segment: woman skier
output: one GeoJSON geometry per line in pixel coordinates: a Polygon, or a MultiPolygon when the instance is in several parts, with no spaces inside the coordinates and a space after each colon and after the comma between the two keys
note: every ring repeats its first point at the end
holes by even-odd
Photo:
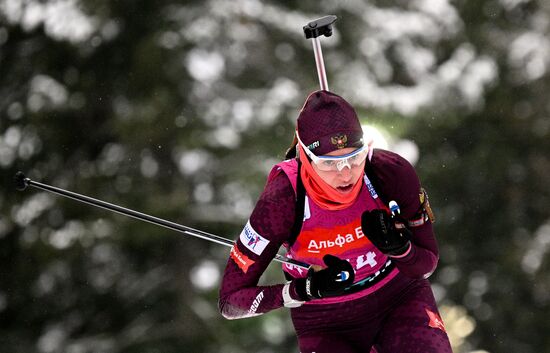
{"type": "Polygon", "coordinates": [[[353,107],[341,97],[324,89],[309,95],[298,117],[294,147],[289,150],[288,159],[275,165],[268,177],[266,185],[247,223],[231,251],[220,288],[219,308],[224,318],[235,319],[259,315],[284,306],[291,308],[291,315],[301,353],[365,353],[369,352],[390,353],[452,353],[448,337],[438,311],[428,278],[435,269],[439,258],[437,245],[432,226],[433,217],[426,194],[413,167],[399,155],[382,149],[373,149],[364,141],[361,125],[353,107]],[[286,263],[282,267],[289,282],[268,286],[258,286],[259,279],[282,245],[290,258],[312,265],[309,270],[286,263]]]}

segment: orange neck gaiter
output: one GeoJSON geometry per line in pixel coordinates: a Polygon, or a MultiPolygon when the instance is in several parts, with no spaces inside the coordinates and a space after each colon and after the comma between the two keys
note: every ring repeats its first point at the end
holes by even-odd
{"type": "Polygon", "coordinates": [[[324,209],[333,210],[340,210],[349,207],[356,199],[361,189],[363,177],[359,178],[350,193],[343,194],[339,192],[334,188],[325,182],[317,173],[313,168],[305,153],[300,145],[299,152],[300,160],[302,164],[300,171],[300,175],[308,196],[319,206],[324,209]]]}

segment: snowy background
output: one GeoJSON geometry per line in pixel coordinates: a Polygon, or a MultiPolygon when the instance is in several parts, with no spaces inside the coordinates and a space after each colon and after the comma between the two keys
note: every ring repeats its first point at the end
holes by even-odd
{"type": "MultiPolygon", "coordinates": [[[[0,351],[49,353],[220,352],[297,352],[297,346],[288,312],[282,309],[250,320],[226,321],[217,312],[217,290],[229,249],[35,190],[17,192],[12,185],[15,172],[21,170],[33,179],[233,239],[240,233],[265,182],[270,166],[280,160],[292,139],[295,118],[308,93],[319,88],[311,43],[303,37],[302,26],[326,14],[338,15],[333,37],[321,39],[330,89],[355,105],[367,133],[379,147],[399,152],[415,165],[435,211],[442,260],[431,280],[456,353],[550,353],[550,262],[547,255],[550,250],[550,102],[550,4],[543,0],[300,1],[295,4],[271,1],[241,0],[182,1],[0,0],[0,298],[0,351]]],[[[281,265],[273,264],[263,280],[267,283],[282,283],[281,265]]]]}

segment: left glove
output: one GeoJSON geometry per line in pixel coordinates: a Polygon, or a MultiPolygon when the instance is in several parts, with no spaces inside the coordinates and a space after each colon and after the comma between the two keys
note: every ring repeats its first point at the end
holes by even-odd
{"type": "Polygon", "coordinates": [[[361,217],[361,224],[362,230],[366,237],[383,253],[392,256],[398,256],[403,254],[408,250],[411,245],[410,243],[411,233],[404,225],[402,228],[396,228],[395,219],[387,211],[380,209],[376,209],[371,211],[365,211],[361,217]]]}

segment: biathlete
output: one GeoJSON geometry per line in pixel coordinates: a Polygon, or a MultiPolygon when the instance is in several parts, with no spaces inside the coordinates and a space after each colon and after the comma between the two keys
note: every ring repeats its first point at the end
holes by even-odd
{"type": "Polygon", "coordinates": [[[274,166],[268,177],[266,185],[247,223],[231,251],[220,288],[219,310],[226,319],[237,319],[259,315],[284,306],[289,306],[301,353],[373,353],[448,353],[452,350],[429,283],[427,279],[435,269],[439,258],[438,249],[432,226],[433,217],[426,194],[413,167],[402,157],[389,151],[371,148],[364,140],[361,125],[353,107],[341,97],[328,91],[316,91],[309,95],[298,117],[294,147],[289,150],[289,159],[274,166]],[[313,265],[309,270],[286,263],[282,265],[288,282],[269,286],[258,286],[259,279],[282,245],[290,258],[313,265]]]}

